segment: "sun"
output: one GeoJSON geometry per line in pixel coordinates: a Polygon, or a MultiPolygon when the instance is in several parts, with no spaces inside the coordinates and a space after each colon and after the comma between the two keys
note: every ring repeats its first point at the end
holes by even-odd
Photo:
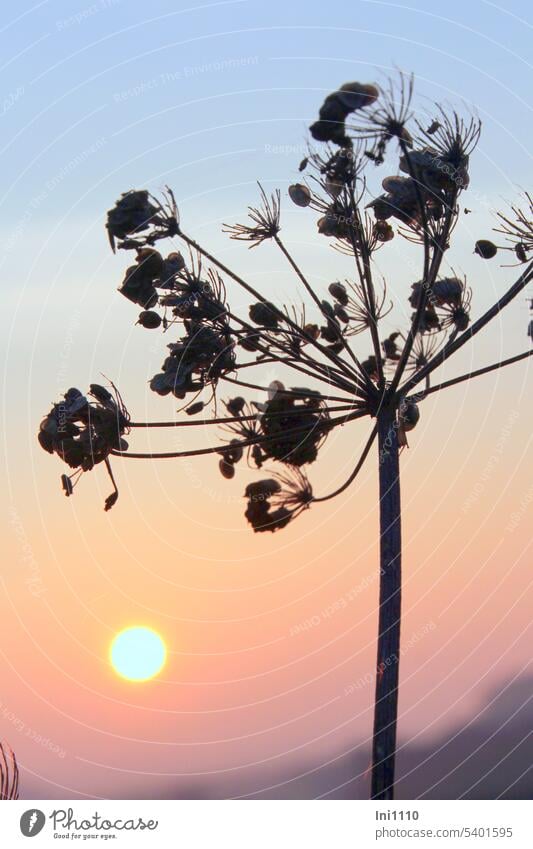
{"type": "Polygon", "coordinates": [[[111,665],[120,677],[137,682],[146,681],[156,676],[162,669],[165,664],[167,652],[165,644],[161,636],[149,627],[137,626],[124,629],[115,636],[111,644],[109,654],[111,665]]]}

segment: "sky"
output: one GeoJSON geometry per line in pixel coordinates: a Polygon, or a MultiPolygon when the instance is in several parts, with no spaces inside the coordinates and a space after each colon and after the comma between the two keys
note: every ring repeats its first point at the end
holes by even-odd
{"type": "MultiPolygon", "coordinates": [[[[0,736],[16,750],[23,772],[22,795],[31,798],[159,796],[207,782],[260,791],[268,779],[290,794],[282,776],[368,746],[371,731],[377,588],[377,467],[373,457],[346,495],[309,511],[281,533],[255,536],[245,524],[243,490],[253,473],[243,469],[232,483],[221,479],[214,458],[153,462],[116,460],[120,499],[111,513],[102,510],[109,483],[101,469],[85,477],[69,501],[60,492],[61,463],[40,450],[35,438],[40,420],[67,387],[113,379],[135,420],[173,419],[178,405],[150,392],[147,383],[164,358],[164,339],[135,325],[137,310],[116,292],[128,259],[111,253],[104,230],[105,212],[129,188],[174,189],[184,228],[273,299],[299,303],[297,283],[270,244],[250,251],[221,233],[221,223],[243,220],[247,205],[257,200],[257,181],[282,191],[282,235],[319,290],[349,274],[348,261],[317,236],[314,215],[291,205],[286,193],[307,147],[306,131],[326,94],[347,80],[382,82],[396,67],[416,75],[418,115],[425,121],[438,101],[480,115],[484,131],[470,167],[471,183],[448,262],[472,286],[474,317],[502,294],[518,272],[472,255],[475,240],[490,237],[496,209],[504,210],[531,186],[531,16],[525,2],[380,2],[353,0],[327,4],[249,0],[209,3],[108,0],[81,3],[46,1],[12,7],[2,21],[0,320],[3,370],[3,565],[0,572],[0,736]],[[127,625],[145,625],[162,634],[169,652],[167,665],[154,681],[134,685],[115,676],[108,662],[109,643],[127,625]]],[[[490,694],[527,677],[531,653],[531,366],[523,363],[427,399],[402,461],[405,584],[399,732],[402,743],[423,747],[476,716],[490,694]]],[[[529,314],[525,294],[442,371],[443,379],[526,349],[529,314]]],[[[333,433],[310,474],[317,495],[334,489],[347,477],[369,430],[367,421],[333,433]]],[[[377,259],[397,306],[383,324],[389,333],[408,318],[410,284],[420,276],[417,250],[397,239],[377,259]]],[[[150,433],[132,435],[132,450],[174,450],[182,446],[212,444],[219,434],[150,433]]],[[[248,299],[230,284],[227,297],[237,312],[247,309],[248,299]]],[[[396,167],[394,157],[373,178],[376,184],[396,167]]]]}

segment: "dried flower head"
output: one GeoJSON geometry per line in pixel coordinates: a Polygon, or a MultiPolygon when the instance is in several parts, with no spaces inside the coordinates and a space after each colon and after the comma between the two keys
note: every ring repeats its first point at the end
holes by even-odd
{"type": "Polygon", "coordinates": [[[208,385],[215,386],[221,376],[233,370],[235,363],[234,343],[226,326],[213,326],[205,322],[187,318],[183,323],[186,332],[178,342],[168,344],[169,353],[162,365],[162,371],[156,374],[150,382],[150,389],[162,396],[172,393],[176,398],[183,399],[189,394],[201,392],[208,385]]]}
{"type": "Polygon", "coordinates": [[[427,365],[431,359],[445,343],[447,335],[439,334],[418,333],[414,341],[406,366],[406,372],[413,374],[427,365]]]}
{"type": "Polygon", "coordinates": [[[154,244],[158,239],[176,235],[179,231],[177,206],[172,191],[167,186],[162,204],[146,190],[133,190],[122,194],[112,209],[108,211],[106,227],[111,246],[114,252],[116,247],[116,239],[122,240],[118,247],[124,249],[141,248],[146,245],[154,244]]]}
{"type": "Polygon", "coordinates": [[[344,84],[336,91],[328,95],[319,110],[319,120],[310,126],[311,135],[315,140],[323,142],[332,142],[339,145],[345,145],[349,144],[345,128],[345,121],[349,114],[372,105],[378,97],[379,91],[375,85],[356,82],[350,82],[344,84]]]}
{"type": "Polygon", "coordinates": [[[249,216],[253,223],[252,225],[241,224],[229,225],[223,225],[224,232],[228,233],[232,239],[251,242],[250,247],[256,247],[264,241],[275,237],[280,232],[280,191],[276,190],[268,198],[262,186],[258,183],[262,201],[260,207],[249,207],[249,216]]]}
{"type": "Polygon", "coordinates": [[[383,163],[388,143],[395,137],[406,146],[412,146],[412,138],[407,126],[412,116],[411,105],[414,83],[413,75],[407,76],[400,72],[396,78],[389,78],[385,86],[380,88],[378,101],[374,109],[364,115],[359,123],[348,127],[348,133],[359,139],[369,140],[373,142],[372,147],[366,150],[366,156],[378,165],[383,163]]]}
{"type": "Polygon", "coordinates": [[[478,143],[481,131],[481,121],[475,116],[466,121],[454,111],[449,114],[441,106],[438,107],[439,119],[435,120],[430,128],[424,129],[419,123],[420,140],[430,146],[424,149],[435,158],[432,168],[435,178],[440,171],[443,188],[449,188],[452,184],[458,190],[467,188],[469,183],[468,169],[470,156],[478,143]],[[428,131],[435,125],[433,132],[428,131]]]}
{"type": "Polygon", "coordinates": [[[395,218],[408,227],[416,229],[420,229],[423,219],[423,215],[436,210],[436,203],[434,193],[430,192],[422,185],[411,177],[389,176],[382,181],[382,186],[385,192],[366,205],[372,209],[377,223],[386,221],[391,218],[395,218]]]}
{"type": "Polygon", "coordinates": [[[71,468],[75,470],[72,475],[62,475],[62,486],[66,496],[70,496],[82,473],[88,471],[101,462],[105,462],[110,473],[108,457],[112,451],[126,452],[129,446],[122,436],[129,432],[129,415],[117,390],[113,385],[114,395],[101,385],[91,384],[87,398],[76,388],[69,389],[58,403],[54,404],[51,410],[41,423],[38,438],[41,447],[49,453],[56,454],[71,468]]]}
{"type": "MultiPolygon", "coordinates": [[[[373,319],[370,313],[363,285],[346,279],[345,283],[336,282],[330,285],[329,291],[335,301],[334,308],[335,317],[343,324],[343,335],[348,336],[353,336],[369,329],[372,323],[373,319]]],[[[388,301],[386,286],[384,282],[381,290],[375,289],[375,300],[374,309],[375,320],[380,321],[393,309],[392,301],[388,301]]]]}
{"type": "Polygon", "coordinates": [[[248,499],[245,515],[255,532],[274,531],[284,528],[293,519],[309,506],[313,499],[313,494],[311,485],[305,474],[300,470],[294,470],[286,474],[278,474],[274,477],[254,482],[247,485],[244,497],[248,499]]]}
{"type": "Polygon", "coordinates": [[[530,255],[533,250],[533,196],[526,192],[524,196],[527,208],[525,209],[517,205],[510,206],[515,219],[498,212],[498,217],[501,223],[501,227],[495,228],[495,232],[503,234],[511,244],[511,248],[514,252],[519,264],[525,263],[529,261],[530,255]]]}

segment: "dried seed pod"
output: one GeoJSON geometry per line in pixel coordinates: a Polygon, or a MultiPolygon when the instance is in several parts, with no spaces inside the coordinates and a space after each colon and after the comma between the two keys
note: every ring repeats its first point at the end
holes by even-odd
{"type": "Polygon", "coordinates": [[[254,352],[258,350],[261,343],[261,341],[259,333],[248,333],[239,339],[239,345],[245,350],[250,352],[254,352]]]}
{"type": "Polygon", "coordinates": [[[468,311],[464,307],[460,306],[453,310],[452,317],[453,323],[455,327],[458,331],[464,332],[468,327],[470,323],[470,317],[468,311]]]}
{"type": "Polygon", "coordinates": [[[112,394],[104,387],[98,384],[91,383],[89,387],[89,394],[93,396],[96,400],[103,404],[113,403],[114,401],[112,394]]]}
{"type": "Polygon", "coordinates": [[[515,245],[514,251],[519,261],[523,263],[527,262],[527,253],[525,245],[520,242],[515,245]]]}
{"type": "Polygon", "coordinates": [[[256,324],[273,329],[278,326],[279,313],[275,305],[269,302],[260,302],[250,306],[249,311],[250,319],[256,324]]]}
{"type": "Polygon", "coordinates": [[[381,242],[387,242],[394,238],[394,231],[391,225],[384,220],[378,220],[374,223],[373,230],[373,234],[376,239],[381,242]]]}
{"type": "Polygon", "coordinates": [[[241,460],[243,455],[243,449],[238,440],[236,439],[232,439],[227,447],[224,448],[222,452],[224,458],[228,463],[235,464],[241,460]]]}
{"type": "Polygon", "coordinates": [[[267,393],[269,401],[273,400],[275,398],[285,391],[285,387],[283,383],[277,380],[270,381],[268,388],[268,393],[267,393]]]}
{"type": "Polygon", "coordinates": [[[237,396],[226,403],[226,407],[228,411],[231,415],[235,417],[239,415],[243,410],[245,406],[245,400],[242,396],[237,396]]]}
{"type": "Polygon", "coordinates": [[[245,491],[245,497],[251,500],[260,501],[266,501],[267,499],[281,491],[281,485],[277,480],[270,478],[252,482],[247,485],[245,491]]]}
{"type": "Polygon", "coordinates": [[[112,209],[108,211],[106,225],[111,245],[115,251],[115,238],[123,239],[130,234],[142,231],[149,227],[157,213],[156,207],[151,203],[148,191],[140,190],[123,193],[112,209]]]}
{"type": "Polygon", "coordinates": [[[161,325],[162,319],[160,315],[156,312],[151,310],[145,310],[140,313],[138,319],[137,323],[145,328],[150,329],[157,329],[161,325]]]}
{"type": "Polygon", "coordinates": [[[225,479],[233,479],[235,475],[235,469],[233,464],[224,458],[219,461],[219,468],[222,475],[225,479]]]}
{"type": "Polygon", "coordinates": [[[413,192],[413,183],[410,177],[392,176],[387,176],[382,181],[382,188],[387,193],[397,195],[406,195],[411,196],[413,192]]]}
{"type": "Polygon", "coordinates": [[[371,355],[361,363],[361,366],[371,380],[377,380],[378,374],[377,365],[377,361],[375,355],[371,355]]]}
{"type": "Polygon", "coordinates": [[[68,497],[72,495],[73,491],[73,487],[72,483],[70,479],[66,474],[62,474],[61,479],[62,487],[66,496],[68,497]]]}
{"type": "Polygon", "coordinates": [[[398,412],[398,443],[401,448],[408,447],[408,443],[406,433],[415,427],[419,419],[419,410],[417,404],[412,401],[402,400],[398,412]]]}
{"type": "Polygon", "coordinates": [[[197,414],[203,410],[205,405],[203,402],[199,401],[189,406],[185,409],[186,415],[191,416],[197,414]]]}
{"type": "Polygon", "coordinates": [[[334,319],[334,306],[329,302],[323,299],[321,302],[322,309],[325,315],[329,318],[334,319]]]}
{"type": "Polygon", "coordinates": [[[118,291],[129,300],[141,306],[145,309],[149,309],[157,303],[158,297],[157,292],[153,285],[152,279],[143,273],[143,268],[139,265],[129,267],[126,271],[124,279],[118,291]]]}
{"type": "Polygon", "coordinates": [[[172,392],[173,381],[169,380],[169,376],[165,373],[158,373],[153,377],[149,383],[151,390],[162,396],[166,396],[172,392]]]}
{"type": "Polygon", "coordinates": [[[456,278],[451,277],[438,280],[432,285],[431,294],[435,303],[439,306],[446,304],[453,305],[460,304],[464,286],[462,282],[456,278]]]}
{"type": "Polygon", "coordinates": [[[343,306],[339,302],[335,306],[335,314],[336,318],[344,324],[348,324],[350,319],[349,315],[343,306]]]}
{"type": "Polygon", "coordinates": [[[375,217],[377,221],[384,221],[392,217],[394,212],[394,209],[389,202],[382,197],[379,197],[367,205],[368,207],[372,208],[375,217]]]}
{"type": "Polygon", "coordinates": [[[370,105],[376,101],[379,95],[379,90],[374,84],[362,84],[358,82],[349,82],[342,85],[336,94],[337,98],[345,107],[350,113],[370,105]]]}
{"type": "Polygon", "coordinates": [[[255,463],[257,468],[261,468],[263,463],[264,455],[262,450],[259,445],[254,445],[252,449],[252,457],[255,463]]]}
{"type": "Polygon", "coordinates": [[[162,267],[159,276],[158,288],[167,288],[173,285],[175,276],[181,272],[186,266],[185,260],[180,252],[172,252],[163,260],[162,267]]]}
{"type": "Polygon", "coordinates": [[[497,253],[497,246],[489,240],[478,240],[475,245],[475,253],[484,259],[490,259],[494,257],[497,253]]]}
{"type": "Polygon", "coordinates": [[[420,417],[420,412],[417,404],[412,401],[406,401],[400,406],[399,419],[404,430],[407,431],[412,430],[418,422],[420,417]]]}
{"type": "MultiPolygon", "coordinates": [[[[441,330],[441,322],[434,308],[430,304],[424,311],[420,325],[420,332],[422,333],[441,330]]],[[[414,313],[412,319],[414,321],[414,313]]]]}
{"type": "Polygon", "coordinates": [[[400,354],[396,340],[401,335],[397,332],[392,332],[382,343],[383,350],[386,358],[397,362],[400,358],[400,354]]]}
{"type": "Polygon", "coordinates": [[[118,495],[119,495],[118,491],[113,491],[105,500],[104,509],[107,513],[114,505],[118,499],[118,495]]]}
{"type": "Polygon", "coordinates": [[[311,338],[316,341],[320,335],[320,328],[315,324],[306,324],[303,328],[305,334],[311,338]]]}
{"type": "Polygon", "coordinates": [[[341,335],[340,328],[337,321],[331,321],[326,325],[321,327],[321,338],[327,342],[333,344],[338,343],[341,335]]]}
{"type": "Polygon", "coordinates": [[[163,267],[163,259],[161,255],[157,250],[150,248],[143,248],[138,250],[136,260],[142,270],[143,274],[152,279],[159,277],[163,267]]]}
{"type": "Polygon", "coordinates": [[[335,282],[330,284],[328,288],[329,292],[336,301],[343,306],[346,306],[348,303],[348,296],[346,288],[341,282],[335,282]]]}
{"type": "Polygon", "coordinates": [[[44,430],[40,430],[38,434],[38,441],[42,448],[49,453],[53,455],[54,451],[55,441],[51,435],[44,430]]]}
{"type": "Polygon", "coordinates": [[[345,232],[345,227],[339,216],[332,212],[328,212],[326,215],[321,217],[317,222],[317,226],[319,233],[328,237],[336,237],[341,238],[345,232]]]}
{"type": "Polygon", "coordinates": [[[255,522],[250,518],[249,511],[247,511],[247,517],[251,522],[254,531],[257,532],[269,531],[273,532],[281,529],[287,526],[292,517],[291,511],[284,507],[280,507],[276,510],[267,512],[264,516],[260,516],[255,522]]]}
{"type": "Polygon", "coordinates": [[[302,207],[308,207],[311,201],[311,193],[308,187],[303,184],[294,184],[289,186],[288,191],[289,196],[295,205],[302,207]]]}
{"type": "Polygon", "coordinates": [[[437,120],[433,120],[429,127],[426,130],[426,134],[430,135],[434,134],[441,126],[440,122],[437,120]]]}

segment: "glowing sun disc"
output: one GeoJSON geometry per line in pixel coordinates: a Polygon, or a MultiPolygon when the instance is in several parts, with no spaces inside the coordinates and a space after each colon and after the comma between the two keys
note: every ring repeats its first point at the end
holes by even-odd
{"type": "Polygon", "coordinates": [[[126,628],[117,634],[111,643],[110,652],[110,662],[118,675],[130,681],[146,681],[157,675],[163,667],[166,661],[166,646],[160,635],[149,627],[140,626],[126,628]]]}

